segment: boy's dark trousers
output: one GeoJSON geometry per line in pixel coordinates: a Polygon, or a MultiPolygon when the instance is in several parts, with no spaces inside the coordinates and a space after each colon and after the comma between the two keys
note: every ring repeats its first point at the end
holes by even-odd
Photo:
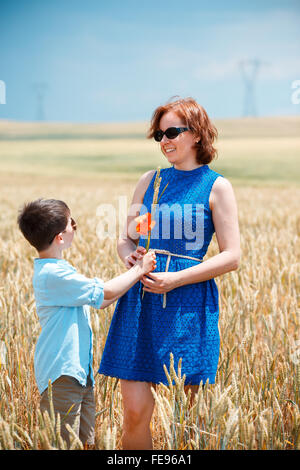
{"type": "MultiPolygon", "coordinates": [[[[77,416],[80,416],[78,424],[74,430],[83,444],[93,446],[95,437],[95,409],[94,390],[91,383],[90,378],[88,378],[87,386],[83,386],[74,378],[67,375],[62,375],[52,383],[52,399],[54,408],[55,416],[59,413],[61,422],[61,437],[67,442],[68,448],[70,444],[70,435],[65,426],[67,423],[73,428],[77,416]]],[[[46,409],[50,415],[50,407],[48,393],[48,388],[41,394],[40,408],[43,413],[46,409]]]]}

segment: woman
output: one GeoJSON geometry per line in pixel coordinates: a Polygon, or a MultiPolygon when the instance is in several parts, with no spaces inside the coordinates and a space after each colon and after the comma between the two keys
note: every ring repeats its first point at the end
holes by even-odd
{"type": "MultiPolygon", "coordinates": [[[[217,134],[204,109],[191,98],[178,100],[159,107],[154,112],[148,137],[160,142],[161,151],[171,166],[161,170],[160,199],[155,218],[156,224],[151,235],[150,248],[156,251],[157,268],[128,291],[117,303],[98,373],[120,378],[124,410],[123,449],[153,449],[150,425],[154,404],[151,388],[152,384],[168,383],[162,365],[170,366],[170,352],[174,355],[175,366],[182,357],[182,374],[186,374],[186,383],[195,394],[201,381],[214,383],[218,364],[220,344],[218,326],[219,309],[218,302],[218,290],[213,277],[238,269],[240,257],[240,243],[237,208],[233,190],[229,181],[208,166],[216,154],[213,144],[217,134]],[[220,253],[202,262],[215,230],[220,253]],[[188,234],[186,228],[190,224],[188,234]]],[[[118,254],[128,269],[132,267],[138,258],[145,253],[146,239],[133,237],[129,229],[140,210],[151,213],[156,171],[145,172],[136,187],[127,221],[125,232],[118,243],[118,254]]]]}

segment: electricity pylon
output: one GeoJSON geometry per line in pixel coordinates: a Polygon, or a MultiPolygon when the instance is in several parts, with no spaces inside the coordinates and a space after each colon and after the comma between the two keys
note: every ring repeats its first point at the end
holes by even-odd
{"type": "Polygon", "coordinates": [[[257,109],[255,91],[255,86],[258,73],[259,70],[262,65],[266,65],[266,62],[261,61],[257,59],[251,60],[245,60],[239,61],[239,66],[244,83],[245,87],[244,104],[244,110],[243,112],[244,116],[257,116],[257,109]]]}
{"type": "Polygon", "coordinates": [[[36,118],[39,122],[45,120],[45,115],[44,100],[46,91],[48,87],[46,83],[44,82],[38,82],[33,84],[33,86],[36,96],[37,101],[36,118]]]}

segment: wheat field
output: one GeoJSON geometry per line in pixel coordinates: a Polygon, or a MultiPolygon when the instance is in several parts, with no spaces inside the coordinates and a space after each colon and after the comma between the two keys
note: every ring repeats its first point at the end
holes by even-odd
{"type": "MultiPolygon", "coordinates": [[[[299,320],[299,251],[300,217],[299,156],[300,152],[299,119],[294,118],[289,121],[227,122],[220,123],[219,158],[211,166],[232,181],[238,205],[242,255],[239,270],[215,278],[219,289],[221,347],[216,383],[200,389],[191,405],[184,389],[184,372],[179,364],[165,364],[170,386],[159,385],[153,392],[156,404],[151,425],[154,449],[213,450],[300,449],[300,343],[299,320]]],[[[84,136],[81,128],[58,125],[41,130],[38,124],[9,123],[0,121],[0,358],[0,449],[64,449],[65,445],[59,434],[59,417],[40,413],[38,391],[35,383],[33,365],[34,347],[40,331],[31,282],[35,252],[22,237],[16,226],[17,212],[22,203],[38,197],[53,197],[65,200],[79,225],[72,247],[64,255],[82,274],[107,280],[125,271],[117,255],[115,239],[97,237],[97,207],[104,202],[116,204],[120,195],[127,197],[129,204],[138,176],[149,168],[165,164],[156,146],[143,138],[144,126],[93,126],[84,129],[84,136]]],[[[96,375],[95,395],[97,408],[95,449],[121,449],[122,417],[122,399],[117,379],[96,375]]],[[[94,338],[94,372],[97,372],[114,308],[113,304],[104,310],[90,310],[94,338]]],[[[205,258],[219,253],[215,234],[205,258]]],[[[82,444],[73,434],[72,449],[82,449],[82,444]]]]}

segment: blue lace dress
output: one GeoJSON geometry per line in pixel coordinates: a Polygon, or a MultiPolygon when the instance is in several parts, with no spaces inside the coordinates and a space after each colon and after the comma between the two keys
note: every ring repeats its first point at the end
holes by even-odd
{"type": "MultiPolygon", "coordinates": [[[[175,368],[182,357],[182,374],[186,375],[186,384],[199,385],[200,381],[214,383],[218,364],[220,342],[218,326],[219,314],[218,289],[214,278],[203,282],[186,285],[176,288],[164,295],[145,292],[142,297],[143,284],[139,281],[117,302],[100,364],[99,373],[123,379],[168,384],[163,365],[169,369],[171,352],[173,353],[175,368]]],[[[192,170],[188,171],[178,170],[173,167],[162,169],[160,173],[162,179],[159,192],[169,183],[159,202],[155,215],[156,224],[151,233],[150,249],[166,250],[173,253],[203,260],[215,230],[209,205],[209,196],[214,182],[220,174],[210,169],[207,164],[192,170]]],[[[186,269],[196,265],[201,261],[173,256],[168,258],[167,254],[156,253],[157,265],[155,272],[172,272],[186,269]]],[[[144,196],[142,213],[151,212],[155,174],[144,196]]],[[[141,236],[139,245],[146,246],[147,237],[141,236]]]]}

